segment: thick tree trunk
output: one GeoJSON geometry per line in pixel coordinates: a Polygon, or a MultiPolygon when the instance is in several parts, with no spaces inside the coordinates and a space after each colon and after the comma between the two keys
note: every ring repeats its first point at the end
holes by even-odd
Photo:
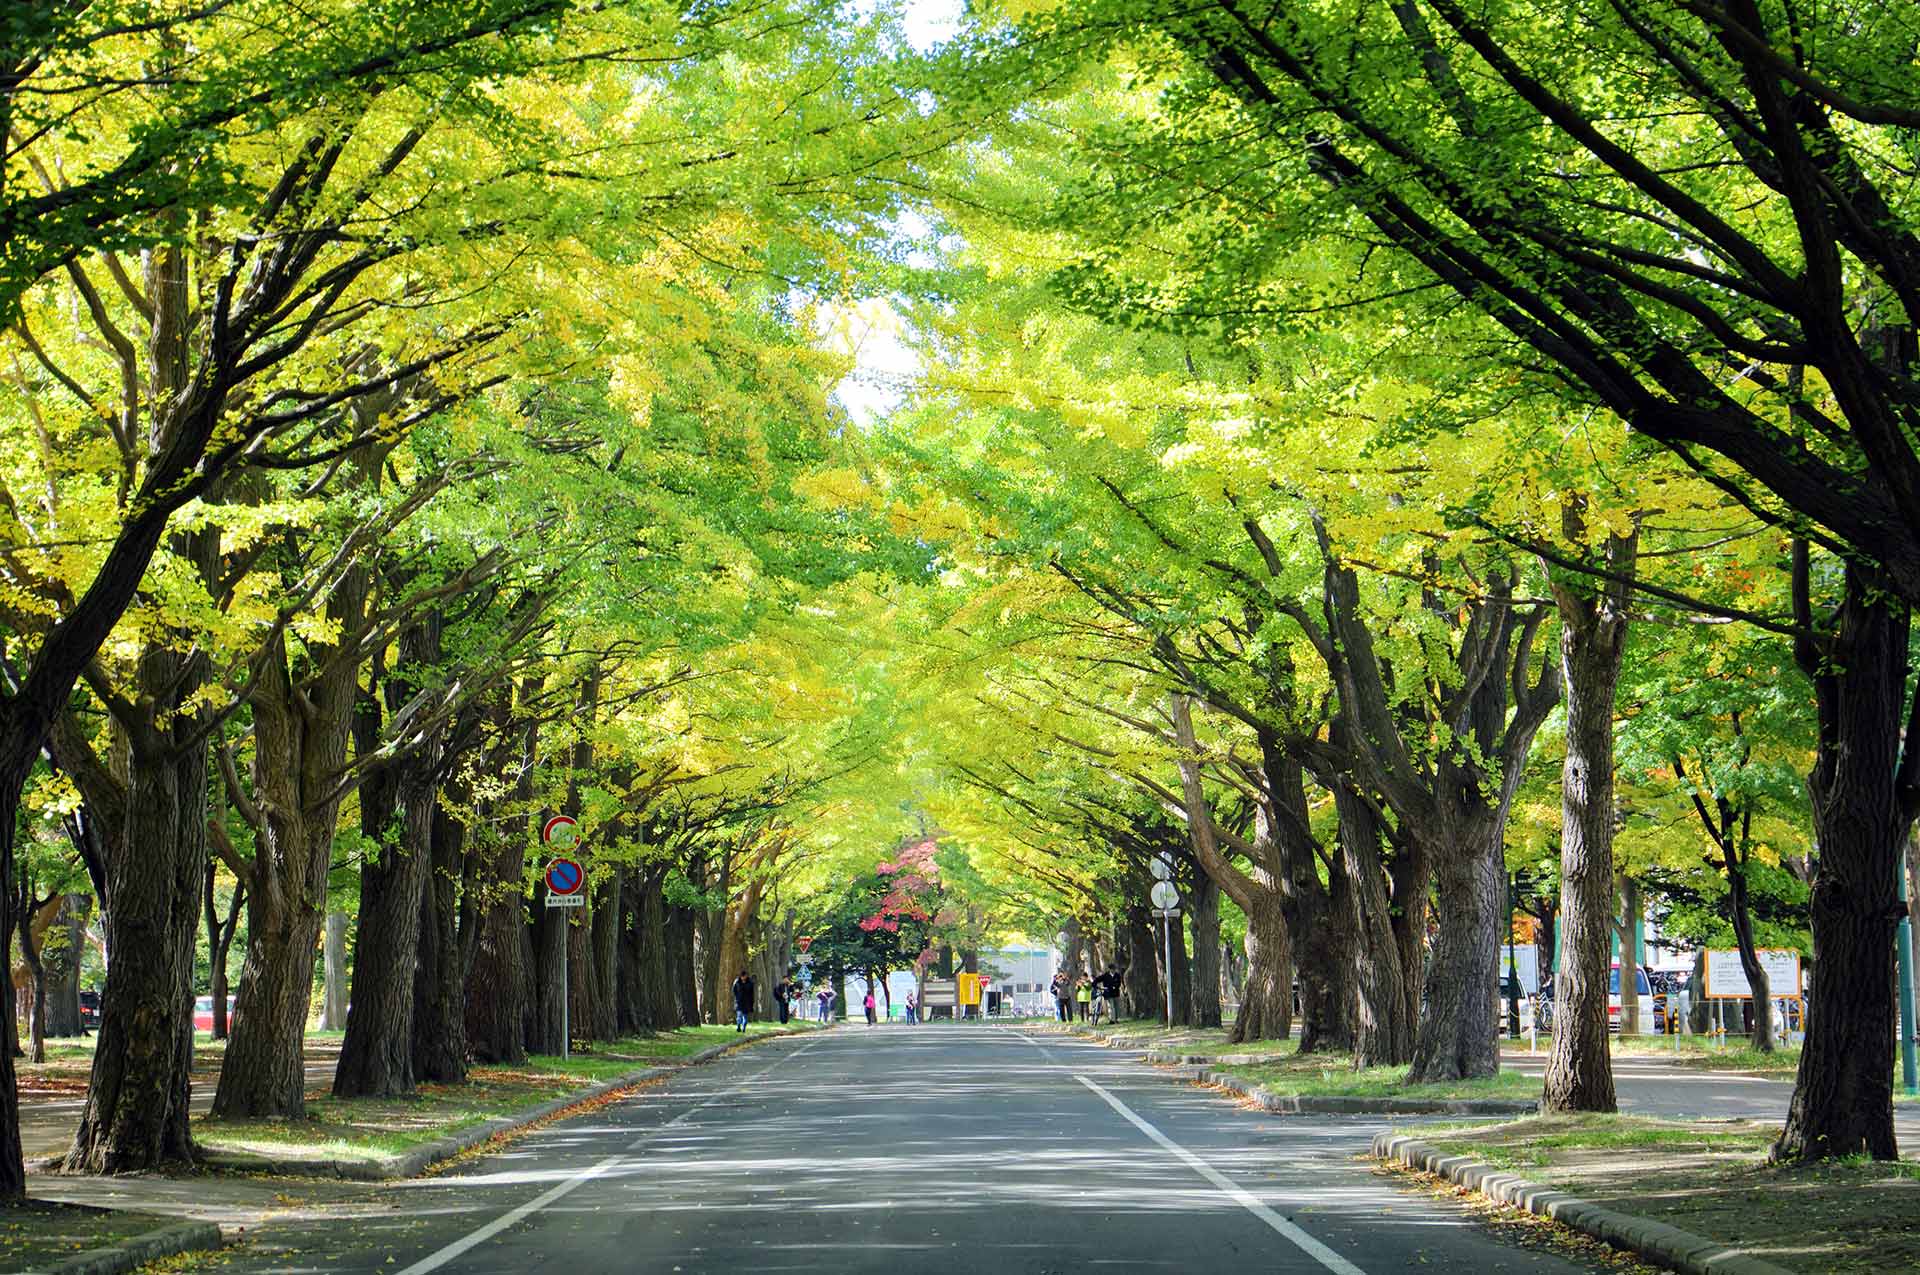
{"type": "Polygon", "coordinates": [[[668,964],[674,998],[678,1006],[678,1025],[693,1026],[701,1021],[696,993],[696,978],[694,956],[694,927],[692,909],[670,904],[667,911],[668,964]]]}
{"type": "Polygon", "coordinates": [[[596,883],[591,916],[591,952],[599,994],[593,1007],[592,1038],[610,1042],[619,1037],[620,972],[618,958],[618,940],[623,924],[624,889],[621,869],[614,867],[602,867],[600,880],[596,883]]]}
{"type": "Polygon", "coordinates": [[[1210,876],[1200,870],[1189,894],[1188,918],[1192,933],[1191,1024],[1197,1027],[1219,1027],[1222,1022],[1221,999],[1219,886],[1210,876]]]}
{"type": "Polygon", "coordinates": [[[1247,913],[1246,951],[1249,971],[1231,1039],[1235,1043],[1272,1039],[1283,1040],[1291,1037],[1293,968],[1287,928],[1278,901],[1258,897],[1247,913]]]}
{"type": "MultiPolygon", "coordinates": [[[[1627,628],[1623,597],[1616,589],[1598,598],[1573,584],[1555,582],[1561,620],[1560,650],[1567,726],[1562,783],[1563,805],[1561,859],[1562,968],[1555,982],[1553,1039],[1545,1075],[1543,1111],[1615,1111],[1617,1107],[1610,1057],[1608,998],[1612,921],[1616,891],[1612,851],[1614,803],[1613,722],[1616,686],[1624,654],[1627,628]]],[[[1610,540],[1609,558],[1622,557],[1631,572],[1632,542],[1610,540]]],[[[1623,997],[1632,984],[1631,957],[1620,962],[1623,997]]]]}
{"type": "MultiPolygon", "coordinates": [[[[431,867],[426,833],[415,824],[420,815],[416,802],[406,802],[402,818],[402,789],[415,790],[426,780],[412,761],[381,765],[363,781],[360,796],[361,833],[379,848],[362,862],[355,964],[343,1043],[331,1090],[336,1097],[386,1097],[412,1093],[416,1085],[412,1057],[414,977],[418,957],[421,902],[431,867]]],[[[379,708],[365,696],[355,725],[356,747],[365,754],[377,747],[380,734],[379,708]]]]}
{"type": "Polygon", "coordinates": [[[1387,876],[1381,861],[1381,832],[1377,810],[1358,793],[1344,783],[1335,789],[1343,873],[1347,881],[1344,925],[1352,936],[1354,1010],[1352,1048],[1355,1067],[1399,1066],[1410,1062],[1415,1030],[1414,1004],[1409,1003],[1393,923],[1387,876]]]}
{"type": "Polygon", "coordinates": [[[347,983],[347,934],[351,919],[345,911],[329,911],[326,918],[323,940],[323,997],[319,1029],[325,1031],[344,1031],[348,1006],[347,983]]]}
{"type": "Polygon", "coordinates": [[[1417,1034],[1409,1079],[1412,1083],[1437,1082],[1492,1076],[1498,1069],[1493,996],[1497,992],[1500,918],[1504,915],[1504,864],[1499,823],[1484,809],[1429,830],[1428,855],[1433,864],[1440,925],[1424,986],[1425,1012],[1417,1034]]]}
{"type": "Polygon", "coordinates": [[[1165,1011],[1157,1002],[1159,989],[1157,983],[1159,962],[1156,958],[1158,923],[1146,904],[1130,904],[1125,911],[1128,959],[1123,988],[1123,1012],[1134,1018],[1148,1018],[1160,1016],[1165,1011]]]}
{"type": "MultiPolygon", "coordinates": [[[[1861,1155],[1890,1160],[1898,1156],[1892,1118],[1893,996],[1893,928],[1901,912],[1895,891],[1898,866],[1909,823],[1899,790],[1911,767],[1901,754],[1902,706],[1906,693],[1909,614],[1868,570],[1850,564],[1830,648],[1797,652],[1815,685],[1820,725],[1816,761],[1808,782],[1821,861],[1811,900],[1814,961],[1805,1044],[1786,1124],[1773,1153],[1780,1159],[1800,1160],[1861,1155]]],[[[1799,550],[1797,593],[1805,597],[1804,550],[1799,550]]]]}
{"type": "Polygon", "coordinates": [[[432,870],[422,895],[419,919],[419,954],[413,986],[413,1069],[418,1083],[459,1084],[466,1081],[468,1045],[465,1032],[464,999],[466,967],[459,938],[460,892],[465,845],[465,827],[449,815],[430,786],[404,800],[411,827],[415,800],[427,806],[432,870]]]}
{"type": "MultiPolygon", "coordinates": [[[[110,853],[104,928],[110,953],[101,1020],[85,1110],[65,1167],[71,1172],[116,1173],[151,1168],[170,1160],[192,1160],[188,1110],[191,1059],[194,952],[206,860],[207,770],[204,746],[178,757],[136,756],[130,766],[125,831],[110,853]]],[[[151,652],[143,661],[142,685],[154,683],[179,669],[172,658],[151,652]]]]}
{"type": "Polygon", "coordinates": [[[1427,937],[1432,906],[1432,868],[1424,845],[1414,838],[1402,835],[1388,870],[1391,889],[1392,927],[1403,983],[1402,995],[1407,1009],[1410,1039],[1416,1038],[1420,1020],[1427,956],[1427,937]]]}
{"type": "Polygon", "coordinates": [[[91,895],[68,892],[63,898],[61,911],[54,924],[62,931],[59,944],[42,944],[41,956],[45,967],[47,989],[46,1008],[46,1034],[56,1038],[84,1036],[79,1002],[81,961],[84,949],[86,921],[91,911],[91,895]]]}
{"type": "Polygon", "coordinates": [[[545,907],[546,887],[543,880],[535,885],[532,932],[533,1026],[526,1045],[531,1054],[559,1055],[569,1025],[563,1023],[563,984],[570,976],[568,943],[570,927],[567,921],[574,909],[545,907]]]}

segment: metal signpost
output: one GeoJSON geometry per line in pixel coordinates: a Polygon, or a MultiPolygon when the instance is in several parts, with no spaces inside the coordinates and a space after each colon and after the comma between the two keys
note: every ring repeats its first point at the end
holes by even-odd
{"type": "Polygon", "coordinates": [[[1913,948],[1907,871],[1904,854],[1897,867],[1898,897],[1901,904],[1901,914],[1896,930],[1899,1007],[1901,1024],[1901,1047],[1903,1087],[1909,1095],[1920,1093],[1920,1068],[1917,1064],[1915,1015],[1916,1011],[1913,948]]]}
{"type": "MultiPolygon", "coordinates": [[[[1173,977],[1171,965],[1171,920],[1178,915],[1180,898],[1177,887],[1169,879],[1161,879],[1156,881],[1150,892],[1156,915],[1163,921],[1163,954],[1166,988],[1166,1020],[1169,1027],[1173,1024],[1173,977]]],[[[1159,863],[1164,861],[1157,858],[1152,862],[1159,863]]]]}
{"type": "MultiPolygon", "coordinates": [[[[547,863],[544,875],[547,891],[544,902],[547,908],[580,908],[586,905],[586,877],[582,865],[572,858],[556,857],[547,863]]],[[[542,824],[542,844],[564,848],[572,847],[576,839],[577,825],[572,816],[553,815],[542,824]]],[[[570,1031],[567,944],[563,942],[561,964],[561,1006],[562,1028],[561,1055],[563,1060],[570,1056],[570,1031]]]]}

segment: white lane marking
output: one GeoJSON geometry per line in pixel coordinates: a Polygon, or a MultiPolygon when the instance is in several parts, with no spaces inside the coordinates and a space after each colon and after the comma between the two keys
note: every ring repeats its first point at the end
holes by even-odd
{"type": "Polygon", "coordinates": [[[398,1272],[397,1275],[428,1275],[534,1213],[604,1174],[652,1140],[720,1100],[755,1082],[813,1046],[817,1039],[787,1053],[767,1067],[744,1078],[728,1089],[717,1092],[628,1145],[621,1154],[610,1156],[576,1175],[561,1182],[546,1192],[398,1272]]]}
{"type": "Polygon", "coordinates": [[[1077,1080],[1103,1099],[1117,1112],[1157,1144],[1248,1210],[1279,1234],[1337,1275],[1366,1275],[1361,1269],[1280,1215],[1194,1154],[1173,1141],[1156,1127],[1135,1113],[1109,1091],[1084,1075],[1075,1075],[1077,1080]]]}

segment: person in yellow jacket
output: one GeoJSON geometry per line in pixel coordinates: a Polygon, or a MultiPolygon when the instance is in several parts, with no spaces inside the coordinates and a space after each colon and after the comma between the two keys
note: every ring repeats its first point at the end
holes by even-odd
{"type": "Polygon", "coordinates": [[[1086,1021],[1089,1017],[1089,1012],[1092,995],[1090,981],[1083,976],[1076,982],[1075,995],[1078,1016],[1082,1022],[1086,1021]]]}

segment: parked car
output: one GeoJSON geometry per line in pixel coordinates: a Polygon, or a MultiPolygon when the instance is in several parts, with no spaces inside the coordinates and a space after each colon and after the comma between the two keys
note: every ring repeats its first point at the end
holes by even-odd
{"type": "MultiPolygon", "coordinates": [[[[1621,968],[1616,964],[1610,969],[1608,1008],[1610,1031],[1619,1031],[1621,1027],[1621,968]]],[[[1636,989],[1642,1005],[1650,1005],[1653,997],[1653,991],[1645,968],[1636,967],[1635,972],[1636,989]]]]}
{"type": "MultiPolygon", "coordinates": [[[[194,1006],[193,1022],[195,1030],[204,1031],[211,1031],[213,1027],[213,998],[209,996],[197,997],[194,1006]]],[[[227,1025],[232,1026],[234,1014],[234,998],[230,996],[226,998],[227,1004],[227,1025]]]]}

